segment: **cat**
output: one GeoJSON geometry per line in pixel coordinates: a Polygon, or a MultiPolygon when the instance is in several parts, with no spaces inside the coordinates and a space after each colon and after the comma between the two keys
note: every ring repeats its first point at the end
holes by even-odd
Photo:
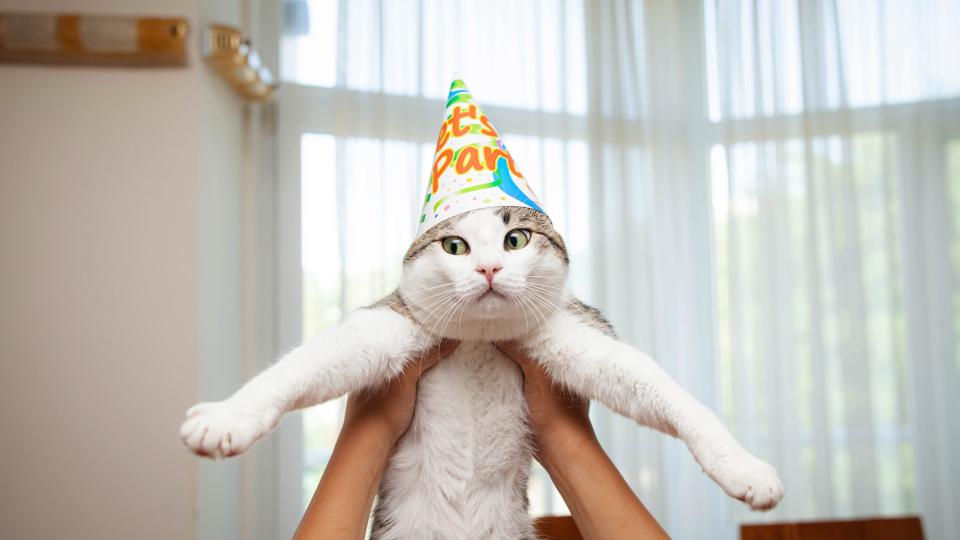
{"type": "Polygon", "coordinates": [[[598,311],[573,298],[565,287],[569,261],[564,241],[544,214],[526,207],[476,209],[439,223],[415,240],[405,255],[398,289],[372,306],[355,311],[262,372],[225,401],[198,404],[188,410],[180,435],[192,451],[215,458],[240,454],[275,427],[284,413],[317,404],[366,387],[382,384],[401,372],[406,361],[445,337],[462,341],[455,351],[420,378],[415,413],[409,429],[399,442],[381,481],[372,531],[374,539],[514,539],[535,537],[525,498],[533,450],[519,368],[492,344],[510,339],[540,363],[555,382],[583,397],[599,401],[617,413],[682,440],[706,473],[729,495],[760,511],[774,507],[782,497],[783,487],[774,468],[744,450],[713,413],[677,385],[651,358],[615,338],[614,330],[598,311]]]}

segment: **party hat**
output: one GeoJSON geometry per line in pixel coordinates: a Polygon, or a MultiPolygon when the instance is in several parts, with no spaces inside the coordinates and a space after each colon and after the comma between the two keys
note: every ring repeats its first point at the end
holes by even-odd
{"type": "Polygon", "coordinates": [[[418,237],[438,223],[457,215],[481,208],[496,207],[524,207],[543,212],[539,203],[489,119],[478,105],[462,80],[454,78],[446,103],[444,121],[442,122],[417,234],[418,237]]]}

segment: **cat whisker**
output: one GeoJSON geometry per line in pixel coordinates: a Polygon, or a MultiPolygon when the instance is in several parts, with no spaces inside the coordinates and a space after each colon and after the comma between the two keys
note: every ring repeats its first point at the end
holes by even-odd
{"type": "MultiPolygon", "coordinates": [[[[541,297],[534,297],[533,299],[541,304],[545,310],[549,310],[555,313],[561,310],[563,308],[557,303],[541,297]]],[[[548,326],[553,325],[553,318],[547,322],[548,326]]]]}
{"type": "MultiPolygon", "coordinates": [[[[548,313],[555,311],[558,307],[557,302],[553,301],[549,298],[534,290],[528,290],[528,298],[544,309],[548,313]]],[[[543,320],[549,325],[546,315],[543,320]]]]}
{"type": "Polygon", "coordinates": [[[563,290],[567,287],[564,286],[551,284],[528,279],[527,282],[528,283],[539,286],[549,288],[563,290]]]}
{"type": "Polygon", "coordinates": [[[526,290],[534,290],[558,299],[562,298],[567,289],[562,289],[546,288],[540,285],[529,283],[525,287],[526,290]]]}
{"type": "Polygon", "coordinates": [[[440,295],[436,297],[425,303],[425,304],[419,311],[426,311],[433,308],[447,300],[447,298],[456,295],[455,291],[447,291],[444,295],[440,295]]]}
{"type": "Polygon", "coordinates": [[[459,316],[458,319],[458,335],[462,336],[463,335],[462,326],[462,317],[467,305],[467,301],[464,301],[460,310],[459,316]]]}
{"type": "Polygon", "coordinates": [[[442,287],[451,286],[455,285],[452,283],[444,283],[436,285],[422,288],[417,290],[418,291],[413,291],[413,293],[418,293],[433,290],[442,287]]]}
{"type": "MultiPolygon", "coordinates": [[[[448,295],[430,305],[433,309],[423,318],[418,320],[418,325],[414,332],[417,333],[423,328],[424,323],[430,319],[437,311],[443,307],[445,303],[451,299],[456,297],[456,293],[451,291],[448,295]]],[[[428,307],[422,310],[431,309],[428,307]]]]}
{"type": "Polygon", "coordinates": [[[421,296],[417,296],[411,295],[411,297],[419,302],[424,302],[448,292],[455,290],[455,286],[452,284],[443,285],[448,288],[438,291],[434,291],[430,293],[421,296]]]}
{"type": "MultiPolygon", "coordinates": [[[[435,337],[436,335],[434,332],[435,329],[440,320],[440,316],[438,316],[433,322],[430,328],[430,330],[426,331],[427,335],[431,337],[435,337]]],[[[435,311],[442,309],[445,311],[451,305],[452,297],[448,299],[438,308],[435,311]]],[[[432,312],[431,316],[425,319],[423,324],[420,325],[422,329],[424,324],[432,318],[432,312]]]]}
{"type": "Polygon", "coordinates": [[[524,289],[529,290],[536,291],[551,298],[555,298],[559,300],[563,298],[566,293],[566,289],[548,289],[532,284],[528,284],[524,289]]]}
{"type": "Polygon", "coordinates": [[[548,286],[557,287],[563,287],[564,285],[563,283],[550,281],[551,280],[545,280],[541,278],[534,278],[528,277],[525,279],[529,282],[536,283],[548,286]]]}
{"type": "MultiPolygon", "coordinates": [[[[458,317],[458,336],[462,336],[462,316],[465,310],[467,304],[467,300],[462,300],[459,304],[458,309],[453,313],[451,315],[448,322],[452,322],[455,313],[458,317]]],[[[446,328],[442,331],[445,332],[446,328]]]]}
{"type": "Polygon", "coordinates": [[[442,338],[445,332],[445,330],[449,322],[458,308],[464,301],[464,299],[460,298],[452,303],[448,309],[444,311],[443,315],[441,317],[442,324],[438,335],[442,338]]]}
{"type": "MultiPolygon", "coordinates": [[[[440,324],[446,317],[448,313],[452,313],[452,310],[455,309],[461,300],[462,299],[456,299],[451,302],[449,302],[444,310],[440,315],[437,320],[431,328],[429,333],[436,336],[435,331],[440,324]]],[[[441,335],[443,330],[441,329],[441,335]]]]}
{"type": "Polygon", "coordinates": [[[531,310],[535,310],[535,318],[540,329],[541,333],[543,333],[543,325],[540,318],[544,318],[538,307],[533,303],[532,299],[523,297],[524,296],[518,296],[523,302],[528,304],[531,308],[531,310]]]}
{"type": "MultiPolygon", "coordinates": [[[[532,286],[527,289],[531,294],[539,298],[541,302],[547,303],[544,307],[551,306],[553,307],[550,309],[559,309],[562,305],[562,294],[552,290],[541,289],[535,286],[532,286]]],[[[581,315],[587,315],[585,311],[575,304],[571,302],[565,307],[581,315]]]]}
{"type": "Polygon", "coordinates": [[[529,327],[528,316],[525,308],[520,300],[519,301],[520,296],[516,294],[513,298],[521,309],[524,315],[525,329],[525,333],[529,332],[529,327]]]}
{"type": "MultiPolygon", "coordinates": [[[[466,299],[460,299],[454,303],[453,307],[450,311],[443,325],[440,330],[439,336],[441,337],[441,342],[446,330],[447,326],[452,319],[458,308],[466,303],[466,299]]],[[[440,346],[438,342],[438,355],[440,346]]]]}
{"type": "Polygon", "coordinates": [[[455,291],[443,291],[445,293],[432,296],[424,301],[421,301],[419,306],[405,300],[402,303],[407,313],[416,320],[420,320],[417,316],[417,312],[424,313],[445,300],[447,295],[455,295],[455,291]]]}

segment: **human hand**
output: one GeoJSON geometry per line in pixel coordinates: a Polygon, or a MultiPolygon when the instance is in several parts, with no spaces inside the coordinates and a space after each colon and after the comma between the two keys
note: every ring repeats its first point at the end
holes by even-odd
{"type": "Polygon", "coordinates": [[[518,364],[524,374],[524,391],[528,406],[530,424],[538,443],[537,457],[547,471],[569,508],[579,531],[585,539],[667,539],[667,535],[629,487],[602,449],[594,433],[588,417],[589,402],[553,384],[543,367],[515,343],[506,342],[494,344],[499,350],[518,364]]]}
{"type": "Polygon", "coordinates": [[[322,478],[294,536],[296,540],[336,538],[364,538],[370,510],[383,471],[398,440],[408,428],[414,413],[419,378],[440,360],[450,355],[459,345],[459,341],[443,340],[440,344],[429,348],[410,360],[399,375],[384,386],[352,393],[348,399],[343,428],[322,478]]]}
{"type": "Polygon", "coordinates": [[[394,442],[402,436],[408,428],[413,416],[416,400],[418,381],[421,376],[438,362],[451,354],[459,346],[459,341],[443,339],[438,346],[432,346],[420,353],[406,364],[403,371],[382,387],[371,388],[351,393],[348,399],[344,422],[344,431],[360,425],[370,425],[382,430],[394,442]]]}
{"type": "Polygon", "coordinates": [[[589,417],[589,400],[572,395],[563,388],[553,384],[543,367],[514,342],[503,342],[494,344],[503,353],[519,365],[524,375],[524,392],[528,406],[528,420],[538,443],[537,456],[542,463],[560,445],[575,444],[596,438],[589,417]]]}

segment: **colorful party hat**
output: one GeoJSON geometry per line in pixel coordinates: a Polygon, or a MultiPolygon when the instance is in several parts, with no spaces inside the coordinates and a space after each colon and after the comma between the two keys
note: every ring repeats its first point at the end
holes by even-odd
{"type": "Polygon", "coordinates": [[[543,212],[539,203],[502,141],[499,134],[473,97],[462,80],[456,77],[452,83],[446,103],[444,120],[441,127],[417,234],[418,237],[433,226],[456,215],[482,208],[495,207],[524,207],[543,212]]]}

